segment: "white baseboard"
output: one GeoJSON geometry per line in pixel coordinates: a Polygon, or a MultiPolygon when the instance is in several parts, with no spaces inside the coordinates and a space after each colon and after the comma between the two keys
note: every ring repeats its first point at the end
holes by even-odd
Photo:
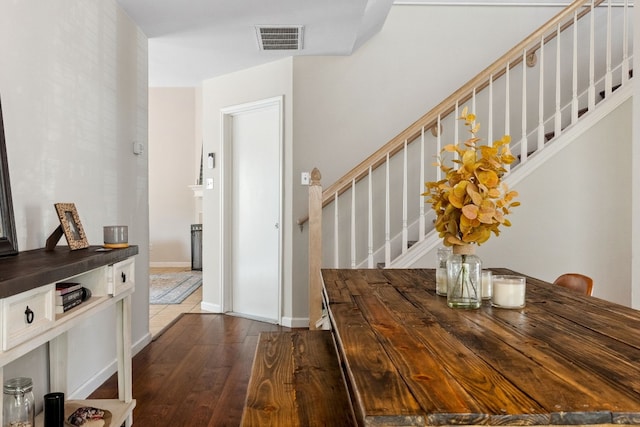
{"type": "Polygon", "coordinates": [[[77,389],[70,393],[68,397],[65,396],[65,398],[70,399],[85,399],[115,373],[117,372],[117,360],[113,359],[115,360],[83,384],[77,389]]]}
{"type": "Polygon", "coordinates": [[[132,345],[132,356],[134,356],[138,353],[152,341],[152,336],[150,332],[146,332],[148,333],[142,337],[142,338],[132,345]]]}
{"type": "Polygon", "coordinates": [[[215,304],[209,303],[202,301],[200,305],[200,308],[208,312],[218,313],[222,313],[221,307],[219,304],[215,304]]]}
{"type": "Polygon", "coordinates": [[[305,328],[309,327],[309,318],[300,318],[282,317],[281,321],[282,325],[287,327],[294,328],[305,328]]]}
{"type": "Polygon", "coordinates": [[[176,268],[191,267],[191,262],[171,261],[173,262],[155,262],[151,261],[149,264],[150,267],[155,268],[176,268]]]}
{"type": "MultiPolygon", "coordinates": [[[[74,391],[68,396],[68,399],[85,399],[92,393],[107,381],[111,376],[117,372],[117,360],[115,360],[109,364],[74,391]]],[[[151,342],[152,337],[150,333],[147,333],[146,335],[132,346],[132,355],[135,355],[151,342]]]]}

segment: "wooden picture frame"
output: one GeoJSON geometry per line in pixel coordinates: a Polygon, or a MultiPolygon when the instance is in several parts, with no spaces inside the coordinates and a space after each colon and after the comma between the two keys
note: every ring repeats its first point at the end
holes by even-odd
{"type": "Polygon", "coordinates": [[[68,245],[71,250],[83,249],[89,246],[86,235],[82,226],[75,204],[71,203],[55,203],[55,208],[60,221],[60,225],[67,241],[68,245]]]}

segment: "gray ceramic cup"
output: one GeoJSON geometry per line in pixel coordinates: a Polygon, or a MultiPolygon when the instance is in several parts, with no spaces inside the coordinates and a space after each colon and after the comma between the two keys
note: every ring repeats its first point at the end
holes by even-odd
{"type": "Polygon", "coordinates": [[[128,244],[128,226],[124,225],[116,225],[114,226],[104,226],[103,232],[104,234],[104,241],[105,245],[113,245],[128,244]]]}

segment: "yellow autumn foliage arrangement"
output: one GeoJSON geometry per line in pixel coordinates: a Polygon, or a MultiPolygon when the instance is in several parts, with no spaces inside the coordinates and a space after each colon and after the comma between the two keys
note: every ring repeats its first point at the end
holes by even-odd
{"type": "Polygon", "coordinates": [[[510,153],[509,145],[511,138],[507,135],[489,145],[478,145],[480,138],[476,137],[480,127],[474,115],[465,106],[459,119],[464,121],[471,137],[462,143],[446,145],[442,150],[435,165],[441,169],[445,176],[442,180],[435,182],[425,182],[426,190],[422,195],[429,198],[425,201],[431,204],[436,214],[435,227],[446,246],[474,244],[480,245],[488,240],[492,231],[497,237],[500,225],[511,226],[510,221],[504,217],[511,213],[511,209],[521,204],[514,200],[519,194],[515,191],[509,191],[506,184],[501,181],[507,170],[504,166],[515,162],[515,157],[510,153]],[[446,166],[444,157],[444,153],[457,153],[457,157],[451,160],[454,166],[446,166]]]}

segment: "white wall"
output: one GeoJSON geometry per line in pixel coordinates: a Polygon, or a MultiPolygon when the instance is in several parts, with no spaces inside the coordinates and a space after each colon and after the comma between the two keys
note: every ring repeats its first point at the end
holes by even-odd
{"type": "MultiPolygon", "coordinates": [[[[136,258],[136,291],[133,297],[133,341],[139,347],[148,341],[148,212],[147,155],[135,156],[132,151],[132,141],[147,142],[147,39],[119,8],[114,0],[50,0],[45,2],[31,1],[2,1],[0,17],[0,51],[4,54],[0,71],[0,86],[19,250],[23,251],[44,247],[45,240],[59,224],[52,204],[59,202],[74,202],[90,244],[102,245],[102,226],[117,224],[129,225],[129,243],[139,245],[140,254],[136,258]]],[[[115,311],[108,311],[69,332],[69,343],[80,351],[72,353],[70,366],[76,367],[70,376],[70,396],[83,397],[115,371],[115,311]]],[[[47,390],[46,368],[47,364],[46,347],[41,347],[5,369],[5,378],[22,375],[34,377],[36,397],[40,398],[47,390]]]]}
{"type": "Polygon", "coordinates": [[[201,144],[196,137],[196,88],[149,88],[149,156],[150,264],[157,267],[168,266],[190,266],[191,257],[190,248],[190,225],[196,222],[194,194],[188,186],[195,184],[199,173],[199,156],[201,144]],[[194,160],[197,155],[197,168],[194,160]]]}
{"type": "MultiPolygon", "coordinates": [[[[637,309],[640,309],[640,221],[636,220],[632,222],[631,234],[632,238],[631,260],[632,266],[632,306],[637,309]]],[[[640,120],[633,120],[632,129],[633,140],[632,141],[632,183],[640,183],[640,120]]],[[[635,184],[631,194],[632,202],[632,218],[640,218],[640,185],[635,184]]],[[[634,56],[633,61],[634,69],[640,69],[640,31],[634,31],[634,56]]],[[[640,85],[636,84],[635,87],[632,110],[634,119],[640,114],[640,85]]],[[[640,7],[633,12],[635,28],[640,28],[640,7]]]]}
{"type": "MultiPolygon", "coordinates": [[[[300,56],[207,81],[203,85],[203,121],[205,152],[219,150],[219,115],[222,107],[284,94],[286,107],[285,214],[284,317],[293,321],[307,318],[307,236],[296,226],[296,220],[307,213],[307,189],[299,184],[300,173],[318,167],[323,175],[323,186],[330,184],[438,103],[559,11],[557,7],[518,7],[406,6],[393,6],[382,31],[349,57],[314,57],[300,56]]],[[[204,268],[203,306],[214,311],[219,309],[220,194],[218,187],[205,192],[204,268]]],[[[217,168],[204,174],[219,183],[220,172],[217,168]]]]}
{"type": "Polygon", "coordinates": [[[594,296],[629,306],[631,301],[631,268],[629,255],[631,251],[631,176],[631,101],[629,100],[559,153],[549,160],[533,174],[516,186],[522,205],[515,210],[512,219],[513,226],[507,229],[498,237],[493,236],[478,252],[487,266],[508,267],[550,282],[565,272],[578,272],[594,278],[594,296]]]}
{"type": "MultiPolygon", "coordinates": [[[[292,292],[291,271],[292,233],[296,227],[291,218],[292,156],[292,115],[293,107],[292,84],[292,59],[288,58],[203,82],[202,94],[202,112],[204,153],[216,152],[216,168],[204,170],[204,179],[210,178],[214,179],[214,189],[204,189],[203,262],[203,309],[216,312],[221,310],[221,280],[222,268],[220,264],[221,246],[221,180],[222,172],[229,161],[221,150],[221,112],[222,108],[284,95],[284,169],[283,208],[284,213],[283,228],[283,250],[284,254],[283,277],[283,323],[291,325],[296,321],[292,316],[293,310],[291,296],[292,292]]],[[[260,182],[255,182],[255,191],[260,191],[260,182]]]]}
{"type": "MultiPolygon", "coordinates": [[[[381,32],[349,57],[320,57],[300,56],[294,58],[295,132],[294,164],[302,171],[318,166],[322,173],[324,186],[332,183],[451,94],[562,9],[555,7],[422,6],[394,5],[381,32]],[[338,156],[331,152],[331,148],[338,150],[338,156]]],[[[300,209],[304,203],[297,196],[294,209],[300,209]]]]}
{"type": "MultiPolygon", "coordinates": [[[[506,267],[552,283],[560,274],[571,272],[586,274],[594,279],[594,296],[631,307],[631,197],[632,186],[631,171],[632,100],[628,100],[512,188],[518,191],[521,204],[509,217],[513,227],[502,227],[500,236],[493,236],[476,250],[485,267],[506,267]]],[[[436,255],[433,250],[414,265],[414,267],[434,268],[436,255]]]]}
{"type": "MultiPolygon", "coordinates": [[[[294,177],[317,166],[322,174],[323,187],[328,186],[452,93],[561,10],[557,7],[481,6],[426,6],[394,5],[381,32],[349,57],[294,57],[294,177]]],[[[307,251],[307,237],[306,233],[294,232],[293,282],[298,284],[295,301],[296,316],[306,315],[307,251]]],[[[307,214],[307,188],[293,185],[293,217],[298,218],[307,214]]]]}

